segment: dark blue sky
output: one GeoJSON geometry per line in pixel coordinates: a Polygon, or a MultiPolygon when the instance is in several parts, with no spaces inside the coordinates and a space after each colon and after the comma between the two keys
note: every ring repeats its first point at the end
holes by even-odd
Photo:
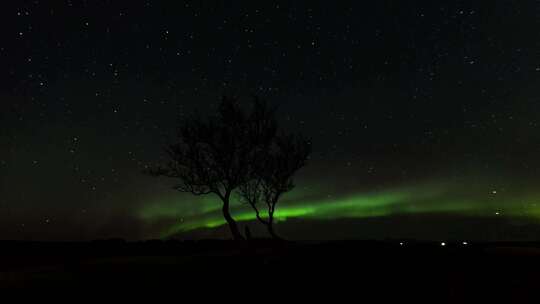
{"type": "Polygon", "coordinates": [[[532,192],[539,166],[540,72],[540,2],[532,1],[294,1],[263,2],[253,1],[158,1],[11,1],[2,8],[0,55],[0,143],[0,238],[51,239],[84,239],[115,236],[134,238],[150,236],[163,227],[149,225],[136,216],[138,210],[168,194],[170,185],[139,174],[144,165],[160,159],[163,145],[173,136],[178,113],[212,110],[222,94],[258,95],[279,106],[281,124],[314,138],[314,154],[309,166],[300,174],[298,186],[330,184],[326,190],[312,192],[311,196],[341,195],[440,178],[462,184],[474,176],[512,192],[532,192]]]}

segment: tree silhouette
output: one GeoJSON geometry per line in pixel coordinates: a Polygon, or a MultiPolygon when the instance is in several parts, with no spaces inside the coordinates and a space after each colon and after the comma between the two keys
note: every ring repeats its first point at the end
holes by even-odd
{"type": "Polygon", "coordinates": [[[296,172],[305,165],[311,151],[311,145],[309,141],[299,136],[283,133],[279,133],[272,141],[262,153],[258,154],[258,158],[250,180],[239,186],[238,193],[243,201],[247,203],[252,207],[256,214],[257,219],[266,226],[269,233],[274,239],[281,239],[274,231],[274,215],[277,204],[282,195],[294,188],[293,177],[296,172]],[[265,205],[267,214],[263,217],[259,209],[261,204],[265,205]]]}
{"type": "Polygon", "coordinates": [[[180,183],[173,187],[178,191],[191,193],[197,195],[216,194],[222,202],[222,211],[225,219],[235,240],[243,239],[236,222],[231,215],[230,210],[231,195],[235,189],[249,181],[258,167],[254,165],[276,136],[275,111],[255,97],[251,112],[247,113],[238,105],[236,98],[223,97],[216,114],[205,119],[196,114],[180,121],[177,141],[166,148],[168,159],[166,164],[149,168],[146,173],[156,176],[164,176],[179,179],[180,183]]]}

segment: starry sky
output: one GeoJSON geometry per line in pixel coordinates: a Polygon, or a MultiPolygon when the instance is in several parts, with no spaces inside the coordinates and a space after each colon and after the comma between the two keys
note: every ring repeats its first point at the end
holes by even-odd
{"type": "MultiPolygon", "coordinates": [[[[173,180],[145,176],[141,172],[147,165],[163,159],[163,146],[173,139],[177,117],[198,110],[204,113],[214,110],[222,94],[237,94],[245,104],[254,93],[279,107],[278,120],[284,128],[312,137],[313,151],[309,164],[298,173],[295,190],[285,196],[277,209],[277,232],[294,239],[389,238],[450,239],[537,239],[540,234],[540,94],[540,2],[536,0],[510,1],[225,1],[34,1],[13,1],[3,4],[0,49],[0,239],[49,240],[84,240],[115,237],[128,239],[226,237],[218,200],[210,196],[196,197],[172,191],[173,180]]],[[[241,204],[233,205],[234,218],[256,230],[253,214],[241,204]]]]}

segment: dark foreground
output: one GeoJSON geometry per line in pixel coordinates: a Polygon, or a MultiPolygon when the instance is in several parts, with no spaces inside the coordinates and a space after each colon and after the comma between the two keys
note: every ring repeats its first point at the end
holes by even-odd
{"type": "Polygon", "coordinates": [[[193,288],[208,290],[232,286],[240,293],[253,287],[278,300],[285,291],[313,296],[328,294],[337,297],[347,294],[362,298],[427,299],[434,303],[457,302],[474,299],[518,303],[528,301],[533,302],[540,286],[540,244],[534,243],[446,244],[442,247],[440,243],[390,242],[352,241],[334,242],[271,242],[262,240],[246,242],[216,241],[153,241],[129,243],[117,240],[83,243],[0,242],[0,285],[5,288],[78,287],[107,288],[113,286],[143,287],[147,290],[158,289],[164,290],[169,286],[186,290],[193,288]]]}

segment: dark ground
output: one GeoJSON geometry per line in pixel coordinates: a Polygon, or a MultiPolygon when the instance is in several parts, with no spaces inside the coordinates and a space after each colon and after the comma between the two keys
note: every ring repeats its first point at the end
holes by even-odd
{"type": "Polygon", "coordinates": [[[125,242],[120,239],[77,243],[1,241],[0,283],[2,287],[24,288],[33,287],[108,287],[115,286],[140,287],[146,290],[168,290],[168,285],[189,291],[191,287],[210,291],[220,287],[234,286],[238,292],[255,287],[270,298],[280,299],[286,290],[313,296],[325,293],[335,296],[349,294],[360,298],[427,299],[434,303],[447,302],[462,302],[467,299],[492,300],[512,303],[533,302],[540,280],[540,243],[502,243],[446,244],[406,241],[400,246],[399,241],[279,242],[256,240],[248,242],[216,241],[163,241],[125,242]]]}

